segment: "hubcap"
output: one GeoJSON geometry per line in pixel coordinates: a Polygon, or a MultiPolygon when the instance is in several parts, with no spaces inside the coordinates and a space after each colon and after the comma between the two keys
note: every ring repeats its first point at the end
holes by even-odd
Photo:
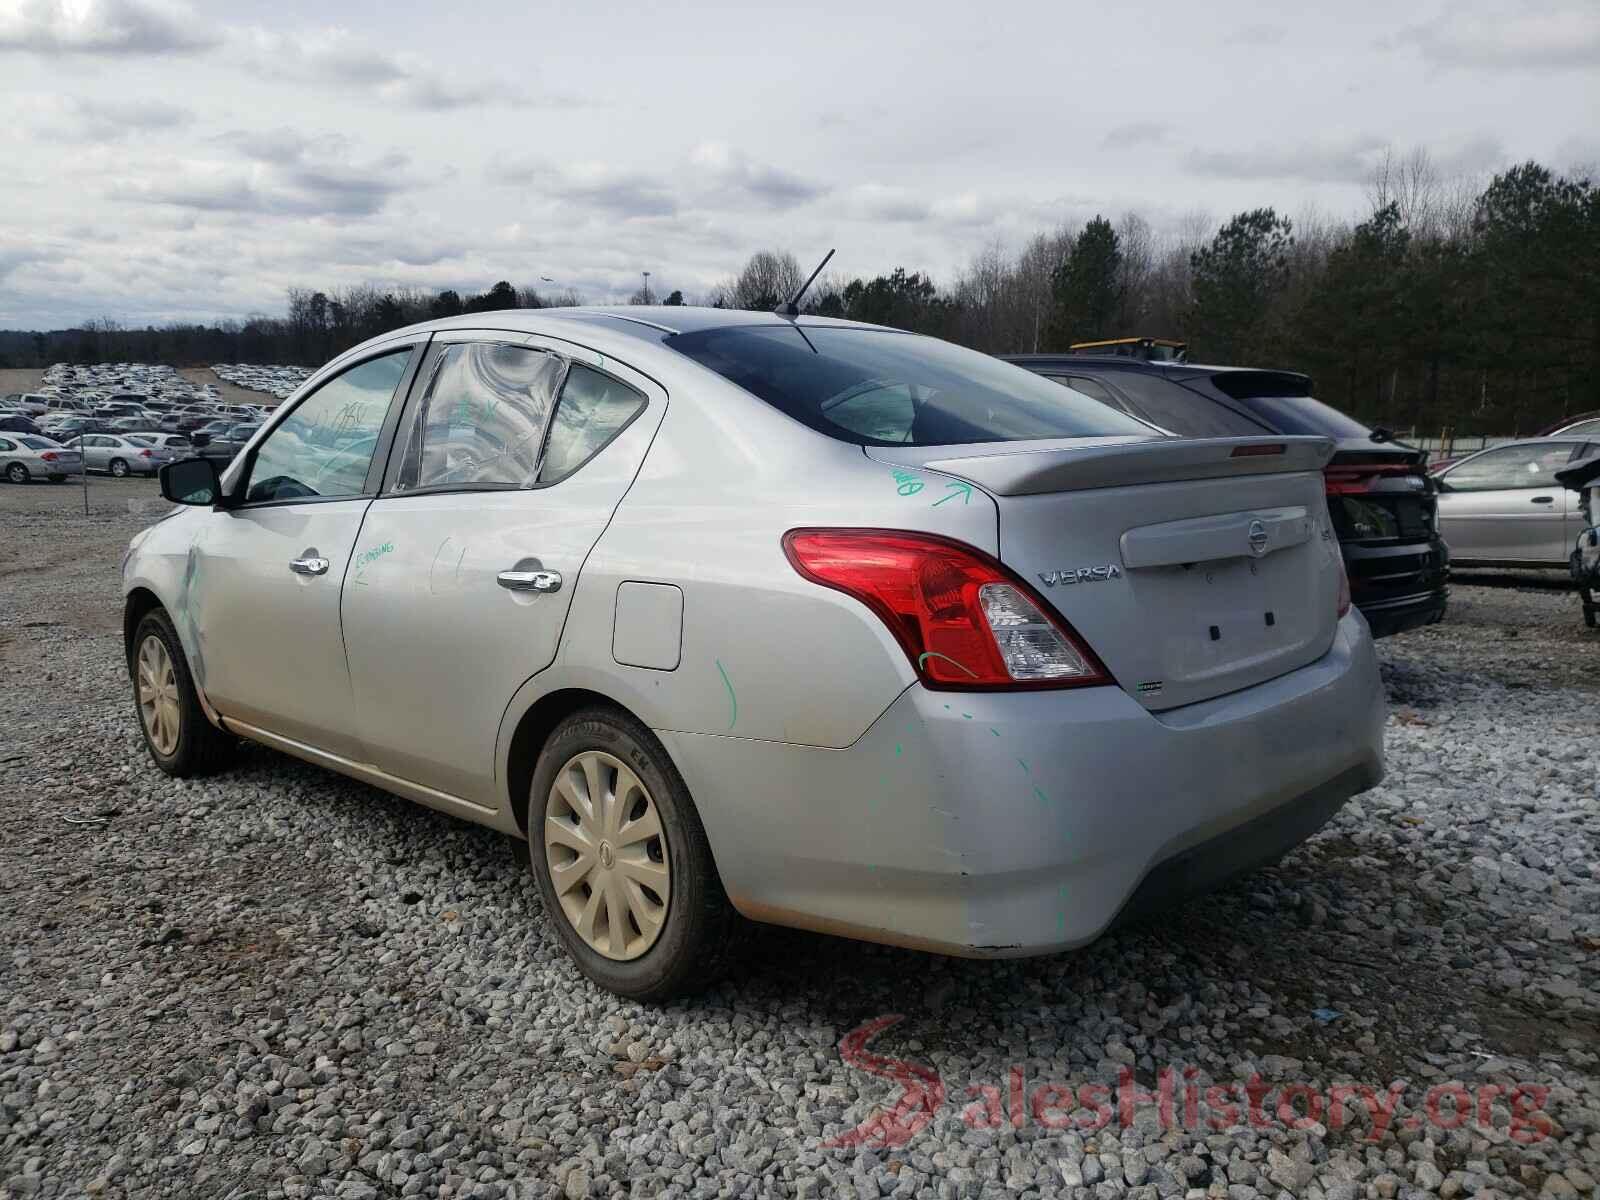
{"type": "Polygon", "coordinates": [[[180,734],[180,709],[175,675],[171,658],[162,639],[152,634],[145,639],[140,648],[137,660],[137,693],[143,724],[148,737],[159,753],[167,757],[175,752],[180,734]]]}
{"type": "Polygon", "coordinates": [[[629,960],[644,954],[656,941],[664,925],[670,894],[670,873],[662,828],[655,804],[637,775],[620,759],[600,751],[586,751],[572,757],[557,774],[547,803],[544,838],[547,867],[563,914],[585,943],[598,953],[614,960],[629,960]]]}

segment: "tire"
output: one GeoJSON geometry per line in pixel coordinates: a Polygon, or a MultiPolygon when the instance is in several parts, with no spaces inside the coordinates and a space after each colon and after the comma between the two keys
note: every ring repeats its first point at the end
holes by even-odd
{"type": "Polygon", "coordinates": [[[152,759],[163,772],[181,778],[210,774],[230,764],[237,753],[238,740],[213,726],[204,713],[177,633],[166,611],[158,608],[144,615],[136,631],[128,666],[133,688],[135,715],[152,759]],[[175,712],[177,733],[169,739],[153,735],[148,711],[141,699],[141,659],[150,640],[158,640],[171,667],[172,701],[169,717],[175,712]]]}
{"type": "Polygon", "coordinates": [[[26,467],[21,463],[13,463],[6,469],[6,477],[12,484],[27,484],[30,480],[30,476],[26,467]]]}
{"type": "MultiPolygon", "coordinates": [[[[638,720],[616,709],[597,707],[581,710],[562,721],[548,738],[535,767],[528,803],[529,862],[543,898],[546,917],[581,972],[603,988],[629,999],[658,1003],[714,984],[732,951],[737,918],[722,887],[702,825],[683,780],[657,739],[638,720]],[[645,846],[610,852],[616,871],[600,871],[607,864],[608,841],[601,841],[587,872],[566,888],[568,902],[594,910],[595,879],[606,897],[606,934],[597,934],[598,915],[590,915],[593,940],[617,948],[611,929],[609,897],[616,894],[602,881],[623,874],[625,858],[646,870],[658,863],[666,867],[664,913],[652,937],[636,919],[626,915],[621,923],[625,955],[631,943],[648,945],[627,958],[601,952],[578,928],[556,890],[549,856],[576,853],[558,840],[557,848],[546,851],[547,817],[570,829],[576,809],[564,798],[551,795],[564,771],[575,771],[566,786],[588,779],[581,765],[586,757],[615,763],[610,777],[601,762],[602,793],[622,787],[624,769],[642,786],[623,817],[622,837],[631,821],[644,819],[653,805],[660,835],[645,846]]],[[[628,894],[629,900],[654,894],[647,886],[628,894]]]]}
{"type": "Polygon", "coordinates": [[[119,458],[113,458],[109,464],[109,473],[113,476],[119,478],[126,477],[129,473],[129,468],[127,463],[123,460],[119,458]]]}

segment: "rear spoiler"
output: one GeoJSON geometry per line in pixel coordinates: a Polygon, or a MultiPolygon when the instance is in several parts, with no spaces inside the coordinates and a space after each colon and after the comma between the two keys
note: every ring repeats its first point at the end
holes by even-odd
{"type": "MultiPolygon", "coordinates": [[[[1012,496],[1236,476],[1321,471],[1335,451],[1332,439],[1308,436],[1262,436],[1237,438],[1114,440],[1085,443],[1016,443],[1017,450],[997,452],[993,443],[923,448],[914,465],[967,480],[998,496],[1012,496]]],[[[883,447],[870,447],[871,457],[903,463],[911,457],[904,451],[885,452],[883,447]]]]}

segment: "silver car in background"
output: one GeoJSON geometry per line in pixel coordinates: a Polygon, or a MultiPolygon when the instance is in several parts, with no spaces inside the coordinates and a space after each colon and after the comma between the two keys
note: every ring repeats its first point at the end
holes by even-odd
{"type": "Polygon", "coordinates": [[[1563,435],[1501,444],[1457,460],[1433,474],[1438,487],[1437,514],[1439,531],[1450,550],[1451,564],[1456,567],[1477,566],[1566,569],[1576,538],[1587,524],[1577,495],[1557,481],[1555,473],[1600,452],[1600,437],[1563,435]]]}
{"type": "Polygon", "coordinates": [[[57,482],[81,471],[81,459],[77,450],[63,445],[45,436],[0,431],[0,475],[12,483],[22,484],[41,478],[57,482]]]}
{"type": "Polygon", "coordinates": [[[634,307],[496,312],[431,322],[357,346],[316,373],[227,466],[187,459],[162,471],[163,493],[186,507],[135,537],[124,567],[126,649],[139,721],[155,763],[176,776],[220,767],[237,734],[524,840],[548,919],[585,975],[620,994],[656,1000],[705,985],[724,958],[735,916],[972,957],[1042,954],[1084,945],[1113,923],[1282,854],[1382,776],[1383,697],[1368,629],[1350,602],[1319,472],[1332,450],[1323,438],[1174,439],[1019,367],[924,337],[842,321],[704,309],[634,307]]]}
{"type": "Polygon", "coordinates": [[[105,472],[117,477],[133,474],[154,474],[174,458],[174,453],[165,446],[145,444],[125,434],[89,433],[76,440],[81,442],[84,461],[88,470],[105,472]]]}

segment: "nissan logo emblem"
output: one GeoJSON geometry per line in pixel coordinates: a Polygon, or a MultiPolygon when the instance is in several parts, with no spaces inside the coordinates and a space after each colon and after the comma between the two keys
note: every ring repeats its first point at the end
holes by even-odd
{"type": "Polygon", "coordinates": [[[1257,556],[1262,555],[1265,551],[1269,538],[1268,530],[1261,520],[1253,520],[1248,527],[1247,540],[1252,553],[1257,556]]]}

